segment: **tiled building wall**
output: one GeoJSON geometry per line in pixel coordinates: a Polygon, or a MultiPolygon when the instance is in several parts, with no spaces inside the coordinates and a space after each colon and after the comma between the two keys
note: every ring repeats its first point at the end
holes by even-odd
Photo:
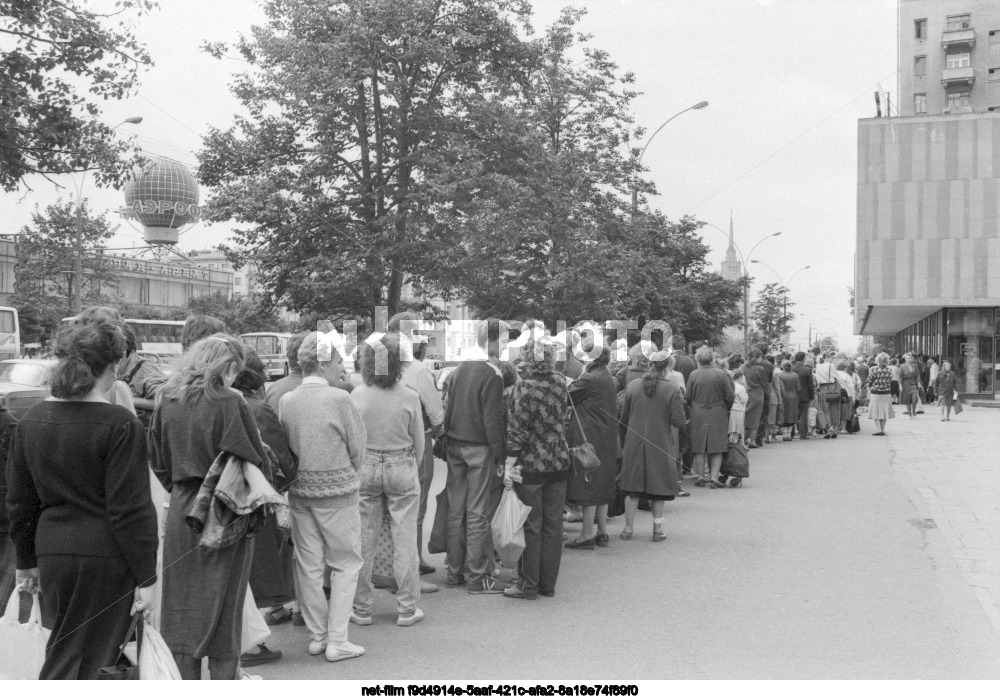
{"type": "Polygon", "coordinates": [[[856,290],[859,308],[889,302],[947,306],[1000,304],[1000,114],[972,114],[947,116],[862,120],[859,124],[859,149],[856,290]]]}

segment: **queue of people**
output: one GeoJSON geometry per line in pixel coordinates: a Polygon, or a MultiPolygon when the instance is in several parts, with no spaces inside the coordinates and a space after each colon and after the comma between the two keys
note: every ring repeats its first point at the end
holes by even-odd
{"type": "Polygon", "coordinates": [[[282,654],[260,642],[252,652],[243,647],[248,604],[271,626],[288,622],[306,627],[308,653],[335,663],[364,655],[365,648],[350,641],[350,627],[375,625],[377,559],[389,560],[397,627],[412,627],[425,619],[420,596],[437,588],[419,578],[436,570],[424,561],[423,523],[436,453],[448,463],[440,523],[448,588],[527,601],[556,595],[563,550],[610,547],[610,508],[624,500],[621,541],[633,540],[638,509],[652,510],[652,541],[663,542],[665,503],[686,495],[684,477],[709,490],[740,486],[743,478],[726,465],[735,453],[773,443],[851,433],[858,406],[865,406],[883,436],[896,392],[912,416],[921,401],[941,396],[943,421],[950,419],[956,379],[947,362],[926,367],[907,354],[895,374],[888,355],[853,361],[839,354],[765,353],[721,357],[704,345],[689,358],[681,336],[635,343],[624,362],[612,361],[611,349],[573,331],[553,336],[533,322],[505,361],[510,328],[493,318],[479,324],[476,351],[438,387],[405,323],[419,318],[405,314],[393,318],[379,345],[359,346],[360,380],[350,381],[340,352],[319,333],[299,334],[288,343],[289,375],[266,389],[263,363],[216,319],[192,316],[184,326],[182,362],[168,378],[137,358],[134,337],[114,309],[90,308],[57,333],[51,398],[32,407],[19,424],[0,411],[0,451],[9,452],[3,524],[11,537],[0,545],[0,594],[11,595],[10,559],[16,560],[13,579],[25,592],[41,591],[43,626],[53,631],[41,678],[89,679],[114,660],[133,614],[152,614],[183,679],[199,679],[206,656],[211,679],[238,679],[241,668],[277,660],[282,654]],[[506,489],[529,508],[517,570],[504,579],[489,524],[506,489]],[[571,540],[562,525],[568,511],[582,515],[581,534],[571,540]],[[579,451],[589,445],[597,466],[580,467],[579,451]]]}

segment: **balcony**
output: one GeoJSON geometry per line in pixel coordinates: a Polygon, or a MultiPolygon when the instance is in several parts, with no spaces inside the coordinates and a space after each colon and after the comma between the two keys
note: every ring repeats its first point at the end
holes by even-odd
{"type": "Polygon", "coordinates": [[[975,80],[974,68],[970,66],[955,68],[947,68],[942,71],[942,84],[946,87],[953,85],[967,85],[971,86],[975,80]]]}
{"type": "Polygon", "coordinates": [[[946,49],[951,47],[966,46],[970,48],[975,45],[975,31],[971,28],[961,28],[963,29],[948,30],[943,32],[942,37],[942,46],[946,49]]]}

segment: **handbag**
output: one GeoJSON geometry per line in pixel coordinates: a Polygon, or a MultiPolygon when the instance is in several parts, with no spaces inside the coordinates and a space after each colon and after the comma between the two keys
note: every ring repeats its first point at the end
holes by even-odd
{"type": "Polygon", "coordinates": [[[136,657],[137,661],[141,656],[142,647],[143,613],[138,611],[133,616],[129,627],[113,665],[101,668],[97,671],[97,680],[140,680],[139,667],[131,662],[125,654],[126,647],[134,635],[137,641],[136,657]]]}
{"type": "Polygon", "coordinates": [[[593,446],[588,440],[571,396],[569,394],[569,402],[580,431],[583,442],[579,446],[569,447],[567,443],[573,470],[575,477],[582,477],[585,482],[589,482],[593,474],[602,465],[593,446]]]}

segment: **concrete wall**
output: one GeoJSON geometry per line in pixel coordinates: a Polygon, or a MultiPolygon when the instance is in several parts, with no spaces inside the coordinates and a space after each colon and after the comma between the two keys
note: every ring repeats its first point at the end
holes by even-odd
{"type": "MultiPolygon", "coordinates": [[[[867,306],[1000,306],[1000,301],[1000,113],[860,120],[859,124],[856,263],[857,329],[860,333],[867,306]]],[[[899,330],[918,318],[904,323],[901,317],[899,330]]]]}

